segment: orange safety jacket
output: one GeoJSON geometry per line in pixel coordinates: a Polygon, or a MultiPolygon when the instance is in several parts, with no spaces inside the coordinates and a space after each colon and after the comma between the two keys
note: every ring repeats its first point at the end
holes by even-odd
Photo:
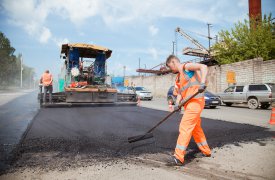
{"type": "Polygon", "coordinates": [[[177,96],[179,92],[180,86],[179,77],[179,73],[176,77],[175,82],[173,94],[175,96],[177,96]]]}
{"type": "Polygon", "coordinates": [[[52,85],[52,81],[51,81],[52,79],[52,75],[49,73],[43,73],[42,78],[42,80],[43,86],[47,86],[52,85]]]}
{"type": "MultiPolygon", "coordinates": [[[[183,72],[178,74],[176,78],[175,87],[177,84],[178,88],[179,86],[178,93],[180,93],[182,97],[182,101],[184,101],[193,95],[197,92],[199,88],[201,83],[199,78],[196,72],[195,71],[192,77],[187,76],[189,75],[187,73],[183,68],[183,72]]],[[[194,97],[194,99],[204,98],[204,93],[201,93],[194,97]]]]}

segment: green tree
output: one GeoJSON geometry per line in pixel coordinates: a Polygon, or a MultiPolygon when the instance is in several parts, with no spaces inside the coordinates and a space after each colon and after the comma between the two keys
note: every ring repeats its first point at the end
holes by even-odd
{"type": "MultiPolygon", "coordinates": [[[[20,54],[16,57],[14,54],[15,50],[16,49],[11,46],[9,39],[1,32],[0,33],[0,88],[6,88],[11,86],[15,86],[19,87],[20,85],[20,78],[21,58],[21,54],[20,54]]],[[[33,68],[23,65],[23,77],[24,87],[28,87],[27,88],[31,87],[31,83],[33,82],[33,78],[35,73],[33,68]]]]}
{"type": "Polygon", "coordinates": [[[265,15],[262,21],[257,21],[253,19],[249,22],[248,20],[244,20],[244,22],[239,22],[230,30],[222,30],[219,34],[221,41],[217,43],[213,46],[213,52],[215,52],[215,59],[221,64],[227,64],[254,58],[261,57],[265,60],[275,59],[275,35],[274,37],[275,30],[275,26],[271,20],[271,14],[268,16],[265,15]]]}
{"type": "Polygon", "coordinates": [[[0,70],[0,83],[2,86],[6,86],[10,85],[11,82],[10,81],[12,76],[14,76],[13,72],[13,68],[14,68],[12,65],[16,64],[16,58],[13,54],[15,50],[10,44],[10,42],[8,38],[1,32],[0,33],[0,65],[1,63],[0,70]]]}

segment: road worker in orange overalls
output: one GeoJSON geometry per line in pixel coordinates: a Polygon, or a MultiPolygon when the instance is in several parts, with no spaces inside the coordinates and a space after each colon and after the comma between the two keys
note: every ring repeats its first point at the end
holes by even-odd
{"type": "Polygon", "coordinates": [[[49,70],[46,70],[43,74],[40,80],[40,83],[42,83],[44,87],[44,90],[43,103],[46,103],[46,100],[47,92],[49,92],[49,103],[52,103],[52,94],[53,88],[52,83],[53,85],[53,79],[52,74],[50,74],[49,70]]]}
{"type": "Polygon", "coordinates": [[[178,94],[177,100],[177,104],[187,99],[194,94],[199,91],[200,93],[188,102],[184,107],[184,114],[181,121],[179,128],[179,134],[174,154],[171,161],[168,165],[176,165],[181,166],[184,162],[184,157],[189,143],[192,136],[203,155],[208,157],[211,156],[211,151],[207,143],[206,138],[201,126],[201,120],[200,115],[203,109],[205,104],[204,95],[204,91],[206,87],[205,83],[206,81],[207,70],[207,66],[202,64],[194,63],[185,63],[181,64],[179,59],[175,55],[170,55],[167,59],[166,64],[172,71],[173,73],[178,74],[176,78],[174,94],[178,94]]]}

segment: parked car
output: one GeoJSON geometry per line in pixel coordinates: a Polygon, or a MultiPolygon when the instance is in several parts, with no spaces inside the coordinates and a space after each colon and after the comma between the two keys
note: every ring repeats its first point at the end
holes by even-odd
{"type": "Polygon", "coordinates": [[[167,100],[168,104],[170,104],[174,105],[176,101],[176,96],[173,95],[174,87],[175,86],[171,86],[168,91],[167,96],[167,100]]]}
{"type": "MultiPolygon", "coordinates": [[[[204,95],[205,101],[205,107],[213,108],[213,109],[220,105],[221,105],[221,101],[219,97],[208,91],[205,91],[204,95]]],[[[175,104],[176,100],[176,96],[173,95],[174,87],[175,86],[171,86],[169,90],[168,89],[167,98],[168,104],[175,104]]]]}
{"type": "Polygon", "coordinates": [[[205,101],[205,105],[206,107],[213,108],[213,109],[217,107],[215,106],[219,106],[221,105],[221,101],[219,97],[212,93],[208,91],[205,91],[204,95],[205,101]]]}
{"type": "Polygon", "coordinates": [[[129,87],[121,86],[113,85],[112,87],[117,89],[117,98],[119,101],[120,102],[136,102],[137,100],[137,96],[133,87],[129,87]]]}
{"type": "Polygon", "coordinates": [[[120,93],[131,94],[135,94],[135,91],[133,87],[118,86],[117,88],[116,86],[117,91],[120,93]]]}
{"type": "Polygon", "coordinates": [[[226,89],[223,93],[218,94],[222,101],[225,105],[230,106],[234,103],[247,103],[249,108],[252,109],[256,109],[259,107],[263,109],[268,109],[270,106],[272,98],[272,85],[264,84],[250,84],[248,85],[241,85],[231,86],[226,89]]]}
{"type": "Polygon", "coordinates": [[[143,87],[135,87],[135,91],[138,97],[142,100],[152,100],[153,98],[152,92],[151,92],[145,88],[143,87]]]}

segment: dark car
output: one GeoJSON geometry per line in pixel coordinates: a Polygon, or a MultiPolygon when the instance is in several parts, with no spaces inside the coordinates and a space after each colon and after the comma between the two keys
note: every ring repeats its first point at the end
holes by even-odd
{"type": "MultiPolygon", "coordinates": [[[[215,107],[221,105],[221,101],[219,97],[208,91],[205,91],[205,107],[213,108],[217,108],[215,107]]],[[[167,98],[168,104],[171,104],[169,103],[175,104],[176,100],[176,96],[173,95],[174,86],[171,86],[169,90],[168,89],[167,98]]]]}
{"type": "Polygon", "coordinates": [[[215,107],[221,105],[221,101],[219,97],[212,93],[208,91],[205,91],[204,95],[205,101],[205,106],[211,108],[217,108],[215,107]]]}
{"type": "Polygon", "coordinates": [[[168,91],[167,96],[167,100],[169,105],[170,104],[174,105],[176,101],[176,96],[173,95],[174,87],[175,86],[171,86],[168,91]]]}

